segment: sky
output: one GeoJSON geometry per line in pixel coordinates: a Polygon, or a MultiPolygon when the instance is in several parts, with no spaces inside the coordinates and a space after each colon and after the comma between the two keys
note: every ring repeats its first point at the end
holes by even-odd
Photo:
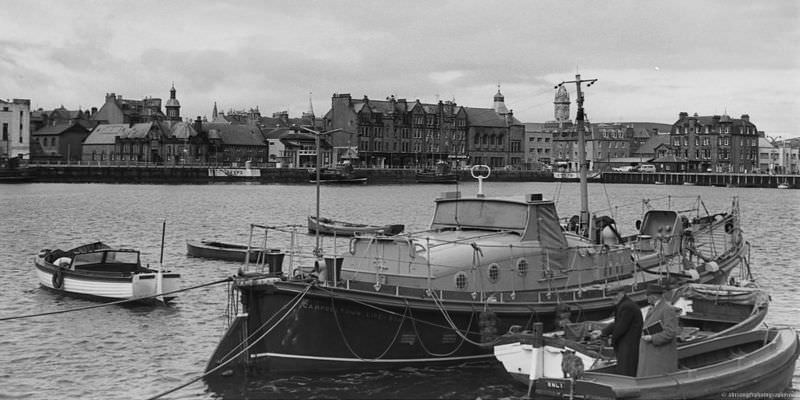
{"type": "MultiPolygon", "coordinates": [[[[22,1],[0,0],[0,99],[29,98],[33,107],[51,110],[62,105],[69,109],[101,107],[109,91],[128,99],[167,98],[174,83],[183,118],[210,117],[215,101],[220,111],[258,108],[265,117],[281,110],[298,117],[312,105],[318,117],[329,111],[333,93],[349,93],[355,98],[386,99],[389,95],[429,103],[451,100],[468,107],[490,107],[499,85],[507,106],[523,123],[553,120],[554,85],[580,74],[582,79],[599,79],[592,87],[584,87],[586,113],[592,122],[642,122],[675,123],[680,112],[738,117],[745,113],[768,137],[800,137],[800,126],[795,120],[800,111],[800,2],[795,0],[613,0],[395,1],[307,0],[263,1],[148,0],[126,1],[106,0],[22,1]]],[[[575,85],[569,85],[575,118],[575,85]]]]}

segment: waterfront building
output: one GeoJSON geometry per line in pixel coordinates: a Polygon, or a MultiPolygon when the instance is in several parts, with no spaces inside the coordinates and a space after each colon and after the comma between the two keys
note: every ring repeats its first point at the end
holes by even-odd
{"type": "Polygon", "coordinates": [[[603,171],[609,170],[614,163],[612,160],[629,157],[631,153],[631,144],[634,139],[634,129],[630,126],[620,123],[598,123],[590,126],[589,130],[590,134],[586,136],[593,144],[591,147],[593,151],[590,157],[593,162],[595,170],[603,171]]]}
{"type": "Polygon", "coordinates": [[[166,104],[167,115],[161,109],[162,102],[160,98],[147,97],[141,100],[125,99],[120,95],[113,93],[106,93],[105,102],[97,112],[91,115],[91,120],[101,124],[131,124],[142,123],[152,121],[171,121],[176,122],[181,120],[180,111],[180,104],[176,97],[176,91],[173,85],[170,91],[170,97],[166,104]]]}
{"type": "Polygon", "coordinates": [[[330,135],[330,142],[337,156],[358,154],[357,165],[383,167],[433,167],[440,159],[449,162],[453,168],[467,165],[467,111],[453,101],[440,101],[435,104],[425,104],[418,100],[409,103],[406,99],[390,96],[383,100],[373,100],[365,96],[361,99],[354,99],[348,94],[333,94],[331,108],[323,118],[323,126],[326,131],[338,129],[336,133],[330,135]]]}
{"type": "MultiPolygon", "coordinates": [[[[278,127],[264,132],[264,137],[268,144],[268,160],[277,167],[315,167],[317,162],[317,152],[316,137],[295,127],[278,127]]],[[[336,154],[326,135],[320,137],[320,163],[324,166],[340,163],[347,158],[357,158],[357,153],[355,157],[350,157],[346,154],[336,154]]]]}
{"type": "Polygon", "coordinates": [[[209,162],[230,165],[236,167],[243,167],[247,161],[254,163],[263,164],[269,161],[268,145],[264,138],[262,131],[258,126],[232,123],[206,123],[201,123],[199,139],[207,138],[208,145],[209,162]]]}
{"type": "Polygon", "coordinates": [[[524,123],[525,129],[525,136],[523,148],[525,168],[529,170],[540,170],[548,168],[552,161],[551,157],[552,141],[552,133],[544,132],[544,123],[524,123]]]}
{"type": "Polygon", "coordinates": [[[778,141],[776,137],[768,139],[763,136],[759,138],[759,169],[761,173],[767,173],[771,175],[778,174],[798,174],[800,171],[798,164],[798,158],[800,149],[791,147],[786,140],[778,141]]]}
{"type": "Polygon", "coordinates": [[[30,151],[30,100],[26,99],[14,99],[10,101],[0,100],[0,162],[4,164],[9,160],[14,158],[21,159],[29,159],[30,151]]]}
{"type": "Polygon", "coordinates": [[[37,130],[31,134],[31,162],[37,162],[58,163],[65,162],[67,163],[81,161],[83,141],[89,136],[90,130],[82,123],[72,120],[65,121],[55,118],[49,124],[37,130]]]}
{"type": "Polygon", "coordinates": [[[747,173],[759,168],[759,155],[758,132],[756,126],[750,121],[749,115],[744,114],[737,120],[726,115],[700,116],[696,113],[690,117],[687,112],[680,112],[678,120],[674,123],[670,132],[670,143],[675,150],[675,157],[686,166],[683,170],[690,172],[722,172],[747,173]]]}
{"type": "Polygon", "coordinates": [[[498,86],[498,90],[494,97],[493,108],[485,108],[463,107],[467,116],[467,135],[466,139],[470,165],[484,164],[494,168],[512,168],[519,169],[523,167],[525,156],[523,145],[525,137],[525,125],[514,117],[513,110],[509,110],[504,103],[504,98],[498,86]]]}

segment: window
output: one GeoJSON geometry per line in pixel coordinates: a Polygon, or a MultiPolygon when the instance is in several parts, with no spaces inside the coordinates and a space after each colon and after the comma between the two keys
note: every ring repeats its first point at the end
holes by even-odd
{"type": "Polygon", "coordinates": [[[8,139],[8,123],[3,123],[2,126],[2,140],[7,141],[8,139]]]}
{"type": "Polygon", "coordinates": [[[499,266],[495,263],[494,263],[489,266],[488,271],[488,276],[489,280],[491,283],[495,283],[498,281],[499,277],[499,266]]]}
{"type": "Polygon", "coordinates": [[[467,284],[467,277],[465,273],[463,272],[458,272],[455,277],[455,284],[457,288],[462,289],[466,288],[467,284]]]}

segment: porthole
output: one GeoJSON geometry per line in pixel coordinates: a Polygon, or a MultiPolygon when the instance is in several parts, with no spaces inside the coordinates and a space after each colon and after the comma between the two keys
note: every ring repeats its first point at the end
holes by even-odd
{"type": "Polygon", "coordinates": [[[520,276],[524,276],[527,274],[528,270],[528,261],[522,258],[517,261],[517,274],[520,276]]]}
{"type": "Polygon", "coordinates": [[[498,281],[499,277],[499,266],[496,264],[491,264],[488,268],[488,276],[489,280],[491,283],[495,283],[498,281]]]}
{"type": "Polygon", "coordinates": [[[466,273],[462,272],[460,272],[455,275],[455,284],[457,288],[462,289],[466,288],[467,286],[467,277],[466,273]]]}

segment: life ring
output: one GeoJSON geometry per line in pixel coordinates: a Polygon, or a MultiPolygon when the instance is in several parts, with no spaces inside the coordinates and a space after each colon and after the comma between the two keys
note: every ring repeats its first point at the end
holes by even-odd
{"type": "Polygon", "coordinates": [[[725,223],[724,228],[726,233],[730,234],[732,233],[734,229],[734,225],[732,221],[729,221],[725,223]]]}
{"type": "Polygon", "coordinates": [[[51,282],[54,288],[59,289],[63,288],[64,280],[63,272],[60,268],[53,274],[51,282]]]}

